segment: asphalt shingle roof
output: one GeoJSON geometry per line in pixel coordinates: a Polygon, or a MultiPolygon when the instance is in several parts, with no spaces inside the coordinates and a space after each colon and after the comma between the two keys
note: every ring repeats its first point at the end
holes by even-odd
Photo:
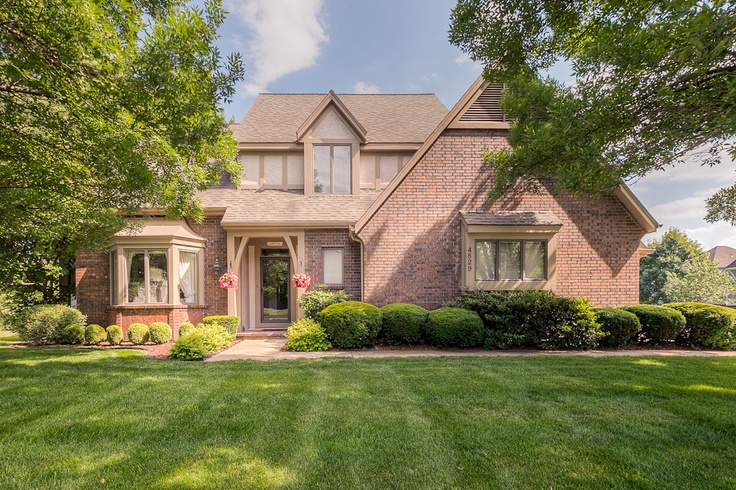
{"type": "MultiPolygon", "coordinates": [[[[368,143],[422,143],[437,126],[447,113],[447,109],[434,94],[337,94],[337,96],[367,132],[366,137],[368,143]]],[[[231,125],[234,138],[241,143],[290,143],[295,141],[297,129],[302,125],[326,96],[326,94],[259,94],[240,124],[231,125]]]]}
{"type": "Polygon", "coordinates": [[[709,254],[708,255],[711,261],[715,262],[720,269],[732,268],[736,267],[736,249],[726,246],[717,246],[705,252],[709,254]]]}

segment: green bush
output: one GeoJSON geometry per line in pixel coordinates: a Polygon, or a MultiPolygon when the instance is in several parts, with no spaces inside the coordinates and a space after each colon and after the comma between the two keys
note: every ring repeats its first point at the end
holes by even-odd
{"type": "Polygon", "coordinates": [[[121,327],[117,325],[109,325],[106,330],[106,334],[109,345],[120,345],[123,339],[123,331],[121,327]]]}
{"type": "Polygon", "coordinates": [[[453,307],[444,307],[429,312],[426,330],[427,342],[432,345],[443,347],[477,347],[483,343],[483,323],[479,315],[474,311],[453,307]]]}
{"type": "Polygon", "coordinates": [[[387,305],[381,308],[382,318],[382,324],[379,338],[389,345],[397,345],[416,344],[420,342],[426,325],[429,311],[417,305],[401,303],[387,305]]]}
{"type": "Polygon", "coordinates": [[[340,348],[356,348],[373,346],[376,342],[381,325],[381,311],[375,306],[363,302],[347,301],[333,304],[322,310],[319,315],[319,320],[333,346],[340,348]]]}
{"type": "Polygon", "coordinates": [[[149,341],[150,336],[149,333],[149,328],[147,325],[140,323],[134,323],[129,326],[128,332],[128,337],[129,341],[135,345],[142,345],[149,341]]]}
{"type": "Polygon", "coordinates": [[[84,343],[85,337],[85,329],[83,326],[76,324],[71,324],[64,328],[60,341],[63,343],[75,345],[84,343]]]}
{"type": "Polygon", "coordinates": [[[183,322],[179,327],[179,336],[185,335],[186,334],[194,330],[196,328],[195,327],[192,323],[188,322],[183,322]]]}
{"type": "Polygon", "coordinates": [[[64,329],[71,324],[76,324],[82,326],[86,325],[86,316],[77,310],[64,305],[36,305],[21,312],[15,317],[11,326],[14,331],[19,334],[21,340],[40,345],[58,343],[63,340],[64,329]]]}
{"type": "Polygon", "coordinates": [[[631,312],[637,316],[641,324],[641,332],[645,340],[658,343],[675,341],[683,332],[686,326],[686,321],[684,316],[680,312],[670,308],[660,306],[641,304],[630,305],[622,306],[621,309],[631,312]]]}
{"type": "Polygon", "coordinates": [[[229,346],[237,336],[219,323],[214,323],[209,325],[204,325],[188,332],[184,335],[180,335],[176,342],[172,346],[172,350],[171,357],[177,359],[199,359],[213,352],[229,346]]]}
{"type": "Polygon", "coordinates": [[[706,348],[716,348],[730,350],[736,348],[736,310],[725,307],[702,303],[674,303],[663,305],[681,312],[686,320],[686,327],[682,335],[682,340],[692,346],[706,348]]]}
{"type": "Polygon", "coordinates": [[[534,290],[516,291],[502,291],[464,290],[460,297],[450,302],[448,306],[460,307],[474,311],[479,314],[483,321],[485,329],[485,337],[484,344],[487,349],[506,349],[514,347],[521,347],[545,349],[591,349],[596,345],[602,334],[588,301],[583,298],[570,298],[558,296],[551,292],[534,290]]]}
{"type": "Polygon", "coordinates": [[[341,290],[337,291],[332,291],[326,290],[324,285],[317,285],[314,289],[306,291],[298,301],[298,305],[304,312],[305,317],[310,319],[317,320],[320,312],[326,307],[337,303],[349,301],[350,295],[341,290]]]}
{"type": "Polygon", "coordinates": [[[149,327],[149,336],[151,341],[155,344],[163,344],[170,341],[172,338],[172,330],[168,323],[162,322],[153,322],[149,327]]]}
{"type": "Polygon", "coordinates": [[[625,346],[635,339],[637,334],[641,329],[641,324],[636,314],[618,308],[598,307],[593,309],[594,313],[604,335],[599,342],[602,347],[620,348],[625,346]]]}
{"type": "Polygon", "coordinates": [[[332,346],[328,339],[325,331],[320,324],[313,320],[305,318],[292,323],[289,327],[286,334],[287,340],[285,346],[286,350],[303,352],[322,351],[328,350],[332,346]]]}
{"type": "Polygon", "coordinates": [[[237,334],[240,324],[240,318],[236,316],[216,315],[218,316],[209,316],[204,318],[202,322],[205,325],[219,324],[221,325],[232,334],[237,334]]]}
{"type": "Polygon", "coordinates": [[[172,345],[170,357],[176,359],[201,359],[208,353],[204,346],[204,338],[202,334],[199,330],[193,330],[179,336],[175,343],[172,345]]]}
{"type": "Polygon", "coordinates": [[[107,337],[106,332],[104,328],[97,324],[89,324],[85,329],[84,340],[86,344],[91,345],[98,345],[105,341],[107,337]]]}

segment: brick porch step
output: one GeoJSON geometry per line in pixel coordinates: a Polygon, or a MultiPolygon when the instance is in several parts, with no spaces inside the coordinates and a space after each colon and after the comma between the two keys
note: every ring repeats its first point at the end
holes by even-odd
{"type": "Polygon", "coordinates": [[[284,338],[287,329],[279,329],[277,330],[259,330],[255,331],[239,332],[236,334],[237,338],[242,339],[257,339],[280,338],[284,338]]]}

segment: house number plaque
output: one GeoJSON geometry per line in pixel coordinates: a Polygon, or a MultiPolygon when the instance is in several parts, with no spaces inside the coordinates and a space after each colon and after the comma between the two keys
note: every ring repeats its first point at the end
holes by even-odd
{"type": "Polygon", "coordinates": [[[472,247],[468,247],[467,256],[467,268],[468,272],[471,272],[472,270],[472,247]]]}

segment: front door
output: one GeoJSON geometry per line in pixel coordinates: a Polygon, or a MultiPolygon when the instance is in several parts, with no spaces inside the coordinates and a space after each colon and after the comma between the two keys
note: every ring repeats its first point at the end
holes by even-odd
{"type": "Polygon", "coordinates": [[[290,283],[289,279],[290,263],[288,250],[264,250],[261,259],[261,323],[286,323],[290,322],[289,299],[290,283]]]}

